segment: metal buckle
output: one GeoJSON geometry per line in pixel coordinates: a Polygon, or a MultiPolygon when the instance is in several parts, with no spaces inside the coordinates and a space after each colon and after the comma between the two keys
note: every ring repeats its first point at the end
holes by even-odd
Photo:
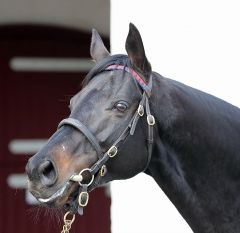
{"type": "Polygon", "coordinates": [[[87,206],[89,200],[89,196],[88,192],[81,192],[79,195],[78,200],[79,206],[83,207],[87,206]]]}
{"type": "Polygon", "coordinates": [[[100,175],[101,177],[106,176],[104,175],[108,172],[107,171],[106,165],[103,165],[100,170],[100,175]]]}
{"type": "Polygon", "coordinates": [[[107,151],[107,155],[111,158],[115,156],[117,154],[118,150],[116,146],[114,146],[110,147],[111,148],[107,151]]]}
{"type": "Polygon", "coordinates": [[[139,116],[143,116],[144,114],[144,109],[143,105],[139,104],[138,110],[137,111],[139,115],[139,116]]]}
{"type": "Polygon", "coordinates": [[[148,125],[152,126],[155,125],[155,120],[154,116],[150,114],[150,115],[147,116],[147,121],[148,125]]]}

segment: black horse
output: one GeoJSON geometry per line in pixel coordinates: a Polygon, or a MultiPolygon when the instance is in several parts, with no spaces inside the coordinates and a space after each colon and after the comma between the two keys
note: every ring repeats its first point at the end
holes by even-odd
{"type": "Polygon", "coordinates": [[[126,50],[128,55],[110,55],[97,32],[93,30],[91,46],[91,56],[96,61],[96,65],[85,78],[82,90],[72,98],[70,103],[71,113],[69,118],[62,121],[58,129],[41,151],[32,157],[27,164],[26,169],[29,179],[29,189],[40,202],[49,206],[63,206],[74,213],[78,206],[80,210],[87,204],[89,191],[112,180],[129,178],[141,172],[151,175],[188,223],[194,232],[201,233],[235,233],[240,232],[240,110],[236,107],[215,97],[175,81],[165,78],[151,70],[151,66],[146,57],[141,37],[135,26],[131,23],[126,42],[126,50]]]}

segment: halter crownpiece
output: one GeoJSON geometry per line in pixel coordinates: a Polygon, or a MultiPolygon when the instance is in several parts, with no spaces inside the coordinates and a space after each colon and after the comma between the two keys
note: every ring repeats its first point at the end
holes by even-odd
{"type": "Polygon", "coordinates": [[[69,179],[70,181],[77,182],[81,188],[78,198],[78,212],[83,215],[83,208],[88,204],[89,198],[89,189],[95,187],[99,184],[101,178],[106,174],[107,170],[106,165],[105,165],[109,158],[113,158],[118,153],[118,149],[129,135],[133,135],[138,122],[139,118],[144,116],[145,112],[147,117],[148,131],[148,155],[146,164],[143,171],[146,170],[151,159],[153,140],[153,126],[155,125],[155,121],[154,116],[150,113],[149,99],[151,95],[152,83],[152,75],[150,77],[148,85],[135,71],[128,67],[122,65],[114,64],[108,66],[103,70],[107,71],[118,70],[122,70],[130,74],[137,82],[143,91],[142,98],[137,109],[134,114],[127,126],[120,135],[105,153],[103,153],[100,145],[97,139],[89,129],[83,123],[76,119],[70,117],[70,118],[65,119],[60,122],[58,128],[60,128],[63,126],[70,126],[74,128],[84,135],[89,141],[94,148],[97,153],[99,159],[93,164],[91,168],[86,168],[80,171],[79,174],[73,174],[69,179]],[[84,181],[83,174],[85,172],[89,172],[91,179],[86,183],[82,182],[84,181]]]}
{"type": "Polygon", "coordinates": [[[152,85],[152,78],[150,78],[150,80],[148,84],[146,84],[146,82],[142,79],[138,73],[128,67],[123,65],[114,64],[109,66],[104,70],[110,70],[108,71],[115,70],[123,70],[130,74],[131,74],[132,77],[135,78],[135,79],[143,90],[145,92],[146,92],[149,97],[150,97],[151,93],[152,85]]]}

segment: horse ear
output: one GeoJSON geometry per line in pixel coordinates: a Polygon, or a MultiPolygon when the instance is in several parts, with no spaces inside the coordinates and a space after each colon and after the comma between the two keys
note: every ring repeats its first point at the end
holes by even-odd
{"type": "Polygon", "coordinates": [[[110,55],[110,54],[106,48],[100,36],[97,31],[98,30],[92,29],[92,37],[90,49],[90,53],[92,58],[97,62],[98,62],[104,58],[110,55]]]}
{"type": "Polygon", "coordinates": [[[145,55],[145,52],[141,36],[137,28],[131,23],[129,25],[129,32],[126,40],[125,47],[129,58],[134,69],[135,67],[136,71],[138,71],[142,73],[146,79],[148,79],[152,71],[151,68],[151,66],[147,59],[145,55]]]}

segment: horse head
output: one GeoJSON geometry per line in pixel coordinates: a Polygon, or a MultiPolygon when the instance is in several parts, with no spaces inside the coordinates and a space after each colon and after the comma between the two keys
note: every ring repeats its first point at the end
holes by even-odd
{"type": "Polygon", "coordinates": [[[39,152],[29,159],[26,169],[29,180],[29,190],[40,202],[46,205],[59,207],[64,206],[72,211],[76,209],[77,197],[82,190],[89,191],[112,180],[129,178],[146,169],[146,167],[150,160],[150,152],[154,119],[150,112],[148,100],[151,93],[151,67],[146,57],[140,34],[134,25],[130,24],[129,33],[126,40],[126,50],[128,55],[110,55],[96,30],[92,30],[92,37],[90,53],[97,65],[90,71],[84,81],[82,90],[73,97],[70,102],[70,116],[61,122],[57,130],[39,152]],[[148,125],[145,118],[140,118],[144,113],[145,107],[148,117],[148,125]],[[149,135],[149,144],[146,143],[146,135],[149,135]]]}

